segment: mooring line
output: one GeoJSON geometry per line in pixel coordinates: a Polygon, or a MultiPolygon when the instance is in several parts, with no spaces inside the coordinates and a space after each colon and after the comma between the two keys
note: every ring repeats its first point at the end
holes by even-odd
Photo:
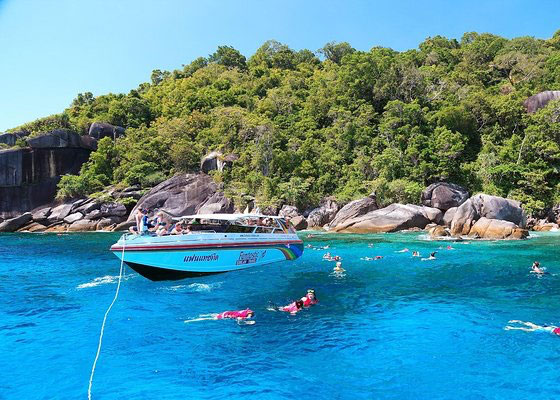
{"type": "Polygon", "coordinates": [[[123,274],[124,258],[125,246],[125,237],[123,236],[122,252],[120,269],[118,283],[115,295],[110,305],[105,313],[100,333],[97,351],[93,364],[89,381],[88,392],[88,400],[91,400],[91,391],[94,374],[96,366],[100,353],[102,345],[102,341],[106,322],[108,315],[114,304],[117,299],[119,292],[122,278],[123,274]]]}

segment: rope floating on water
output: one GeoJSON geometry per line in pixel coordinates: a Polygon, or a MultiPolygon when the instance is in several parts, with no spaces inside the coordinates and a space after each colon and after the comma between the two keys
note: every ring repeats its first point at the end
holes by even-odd
{"type": "Polygon", "coordinates": [[[122,278],[123,274],[124,258],[125,244],[125,239],[123,235],[123,243],[121,261],[119,276],[116,292],[114,297],[104,316],[101,328],[98,345],[97,352],[93,364],[89,381],[88,392],[88,400],[91,400],[91,392],[92,384],[96,366],[100,353],[102,345],[102,342],[106,321],[109,313],[118,297],[119,292],[122,278]]]}

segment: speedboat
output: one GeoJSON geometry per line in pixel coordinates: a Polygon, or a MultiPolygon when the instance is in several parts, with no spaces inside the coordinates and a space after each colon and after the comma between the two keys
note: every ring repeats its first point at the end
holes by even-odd
{"type": "Polygon", "coordinates": [[[281,217],[252,214],[198,214],[173,218],[178,223],[187,227],[188,234],[158,236],[152,233],[138,234],[124,234],[110,249],[114,254],[142,276],[154,281],[173,280],[219,273],[255,267],[276,262],[296,259],[303,254],[303,244],[292,225],[281,217]]]}

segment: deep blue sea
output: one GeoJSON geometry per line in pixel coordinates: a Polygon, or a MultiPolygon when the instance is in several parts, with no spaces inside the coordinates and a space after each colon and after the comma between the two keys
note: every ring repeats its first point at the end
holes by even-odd
{"type": "MultiPolygon", "coordinates": [[[[453,243],[454,250],[446,250],[448,242],[428,241],[419,233],[370,235],[320,235],[303,241],[312,245],[299,260],[230,273],[172,282],[150,282],[127,267],[118,300],[109,315],[92,389],[93,399],[527,399],[550,399],[560,395],[560,337],[545,333],[502,330],[510,318],[560,326],[560,234],[540,233],[526,241],[474,242],[453,243]],[[255,310],[256,325],[240,326],[230,320],[183,323],[201,314],[246,308],[255,310]],[[305,294],[307,288],[314,288],[321,303],[294,316],[266,310],[270,303],[283,305],[305,294]],[[326,250],[343,258],[344,275],[332,275],[333,263],[321,260],[326,250]],[[438,250],[436,261],[423,261],[400,249],[419,250],[423,256],[438,250]],[[528,272],[535,259],[551,273],[540,278],[528,272]],[[366,261],[359,258],[383,255],[382,260],[366,261]],[[315,248],[328,245],[329,250],[315,248]]],[[[93,233],[85,234],[13,234],[0,236],[0,399],[85,399],[103,316],[115,293],[120,261],[107,250],[119,235],[93,233]]]]}

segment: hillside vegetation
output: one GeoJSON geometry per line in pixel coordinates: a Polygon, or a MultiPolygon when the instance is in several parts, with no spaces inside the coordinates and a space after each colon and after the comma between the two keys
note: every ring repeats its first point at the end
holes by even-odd
{"type": "Polygon", "coordinates": [[[223,183],[227,194],[240,201],[254,195],[260,205],[293,204],[305,209],[329,194],[344,202],[375,191],[381,203],[416,201],[425,185],[444,179],[463,185],[472,190],[520,200],[529,211],[538,212],[560,201],[560,105],[557,100],[535,114],[527,115],[522,104],[527,97],[544,90],[560,89],[560,30],[549,40],[521,37],[510,40],[491,34],[466,33],[459,41],[438,36],[424,40],[417,49],[401,52],[377,46],[366,52],[353,49],[349,43],[329,43],[316,52],[307,50],[295,51],[276,41],[267,41],[249,59],[230,46],[221,46],[209,57],[201,57],[175,72],[153,70],[150,81],[127,93],[94,96],[90,93],[79,94],[69,107],[60,114],[50,116],[13,129],[26,129],[34,134],[62,127],[85,133],[92,122],[102,121],[125,127],[126,135],[115,143],[104,138],[78,176],[65,176],[60,185],[60,197],[90,194],[110,184],[151,186],[176,173],[198,169],[201,157],[212,149],[240,156],[230,169],[214,173],[214,179],[223,183]]]}

